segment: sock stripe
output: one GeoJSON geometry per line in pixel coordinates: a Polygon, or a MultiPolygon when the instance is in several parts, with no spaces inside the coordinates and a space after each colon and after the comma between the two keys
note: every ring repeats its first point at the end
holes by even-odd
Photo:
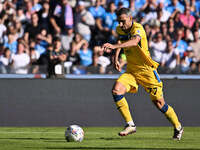
{"type": "Polygon", "coordinates": [[[113,95],[114,101],[117,102],[125,97],[123,96],[125,95],[113,95]]]}
{"type": "Polygon", "coordinates": [[[159,110],[163,113],[166,113],[168,109],[168,104],[165,103],[164,106],[159,110]]]}

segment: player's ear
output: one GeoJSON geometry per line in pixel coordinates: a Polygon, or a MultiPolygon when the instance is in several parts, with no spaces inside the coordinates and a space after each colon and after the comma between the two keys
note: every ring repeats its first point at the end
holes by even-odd
{"type": "Polygon", "coordinates": [[[133,18],[131,15],[129,18],[132,22],[133,18]]]}

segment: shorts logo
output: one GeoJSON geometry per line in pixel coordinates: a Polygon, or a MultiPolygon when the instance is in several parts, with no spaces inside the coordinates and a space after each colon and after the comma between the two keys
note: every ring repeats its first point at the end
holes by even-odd
{"type": "Polygon", "coordinates": [[[137,30],[137,33],[140,33],[140,30],[137,30]]]}

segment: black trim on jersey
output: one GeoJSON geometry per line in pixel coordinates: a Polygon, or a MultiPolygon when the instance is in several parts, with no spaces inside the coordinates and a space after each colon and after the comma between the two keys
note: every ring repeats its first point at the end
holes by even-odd
{"type": "Polygon", "coordinates": [[[141,39],[138,43],[138,44],[140,47],[141,48],[142,48],[141,41],[141,39]]]}
{"type": "Polygon", "coordinates": [[[138,44],[140,47],[141,48],[142,48],[141,41],[141,36],[137,34],[131,37],[138,36],[140,37],[140,42],[139,40],[138,44]]]}
{"type": "Polygon", "coordinates": [[[131,27],[127,30],[129,31],[126,31],[122,29],[120,29],[126,33],[128,33],[131,29],[133,25],[134,22],[132,20],[132,24],[131,27]]]}

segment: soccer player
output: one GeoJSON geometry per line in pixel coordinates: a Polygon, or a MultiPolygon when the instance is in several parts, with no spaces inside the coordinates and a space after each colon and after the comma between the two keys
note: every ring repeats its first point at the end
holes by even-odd
{"type": "Polygon", "coordinates": [[[144,88],[150,95],[150,97],[153,103],[166,117],[171,123],[174,127],[174,131],[173,140],[180,140],[183,133],[183,129],[181,125],[173,108],[164,101],[162,88],[163,86],[158,74],[156,70],[159,64],[151,59],[150,54],[148,50],[148,44],[145,31],[141,24],[134,22],[132,18],[131,11],[127,8],[122,8],[117,11],[117,17],[119,24],[116,29],[118,36],[117,44],[106,43],[102,45],[102,50],[106,51],[110,49],[115,50],[114,63],[114,68],[119,71],[121,71],[120,65],[118,61],[118,56],[122,47],[127,59],[127,68],[126,72],[121,75],[116,81],[113,87],[112,91],[113,97],[118,109],[126,121],[127,123],[124,130],[118,133],[121,136],[125,136],[136,132],[136,127],[132,118],[129,108],[128,104],[124,96],[126,92],[136,93],[138,89],[138,85],[141,84],[144,88]]]}

